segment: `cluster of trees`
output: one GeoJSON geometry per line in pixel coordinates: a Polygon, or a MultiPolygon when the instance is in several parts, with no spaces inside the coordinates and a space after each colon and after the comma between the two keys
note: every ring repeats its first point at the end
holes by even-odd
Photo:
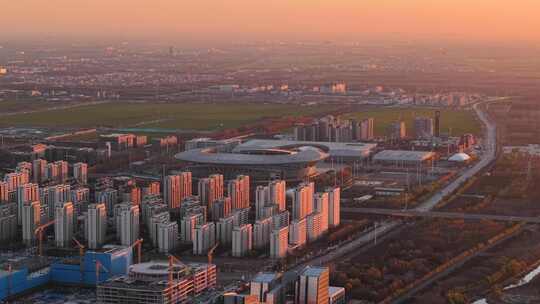
{"type": "Polygon", "coordinates": [[[362,257],[366,262],[351,260],[354,262],[341,265],[332,278],[336,285],[348,287],[352,298],[378,302],[393,294],[419,279],[463,252],[506,228],[504,224],[488,221],[442,220],[425,220],[415,227],[401,233],[400,237],[387,242],[377,249],[369,259],[362,257]]]}

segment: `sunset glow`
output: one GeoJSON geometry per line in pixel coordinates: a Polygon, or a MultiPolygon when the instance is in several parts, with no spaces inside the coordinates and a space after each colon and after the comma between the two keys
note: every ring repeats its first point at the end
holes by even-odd
{"type": "Polygon", "coordinates": [[[540,9],[540,2],[533,0],[504,1],[500,0],[436,0],[280,0],[264,1],[242,0],[200,0],[196,1],[178,0],[157,0],[153,1],[137,0],[103,0],[83,1],[61,0],[44,1],[38,0],[4,1],[0,23],[2,35],[8,38],[18,34],[35,35],[76,35],[142,37],[190,37],[204,40],[217,39],[282,39],[286,40],[303,39],[340,39],[353,40],[367,37],[380,38],[406,38],[498,40],[540,41],[540,22],[536,16],[540,9]]]}

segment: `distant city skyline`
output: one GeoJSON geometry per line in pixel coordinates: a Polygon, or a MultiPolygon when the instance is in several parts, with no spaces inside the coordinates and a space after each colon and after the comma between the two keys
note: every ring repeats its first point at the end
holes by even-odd
{"type": "Polygon", "coordinates": [[[535,0],[517,0],[510,5],[506,0],[476,0],[472,2],[463,0],[409,0],[405,1],[391,0],[293,0],[276,0],[264,2],[244,0],[209,0],[189,1],[159,0],[154,1],[126,0],[107,1],[103,0],[84,1],[58,0],[44,2],[40,0],[25,0],[3,2],[0,23],[0,36],[5,38],[32,39],[37,37],[96,38],[109,38],[113,37],[147,39],[189,39],[197,41],[270,40],[294,41],[299,40],[353,40],[370,38],[375,39],[423,39],[427,40],[450,39],[458,41],[499,41],[504,43],[523,42],[540,43],[540,32],[532,30],[540,27],[540,19],[534,15],[540,10],[540,3],[535,0]]]}

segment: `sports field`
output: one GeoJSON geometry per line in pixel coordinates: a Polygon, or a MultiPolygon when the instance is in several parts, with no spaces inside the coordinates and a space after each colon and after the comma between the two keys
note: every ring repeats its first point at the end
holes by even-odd
{"type": "MultiPolygon", "coordinates": [[[[383,108],[348,114],[344,117],[351,118],[362,119],[372,117],[375,119],[375,129],[374,131],[376,136],[382,136],[386,135],[386,130],[390,123],[397,121],[401,119],[406,122],[407,135],[414,131],[414,117],[422,116],[434,118],[435,109],[415,107],[410,108],[383,108]]],[[[451,135],[456,136],[466,133],[480,134],[481,128],[481,124],[477,119],[474,111],[470,110],[446,109],[440,109],[441,113],[441,133],[447,133],[451,132],[451,135]]]]}
{"type": "Polygon", "coordinates": [[[0,126],[4,127],[13,126],[36,127],[75,127],[79,128],[104,126],[105,127],[128,127],[166,129],[178,129],[211,130],[238,127],[248,123],[253,123],[266,118],[276,117],[309,115],[331,111],[334,107],[318,106],[278,105],[272,104],[222,103],[218,104],[164,103],[155,104],[149,103],[110,103],[96,105],[84,106],[62,110],[55,110],[6,116],[0,119],[0,126]]]}

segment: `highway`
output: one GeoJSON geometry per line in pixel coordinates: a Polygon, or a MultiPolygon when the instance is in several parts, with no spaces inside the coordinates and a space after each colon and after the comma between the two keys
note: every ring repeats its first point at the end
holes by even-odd
{"type": "Polygon", "coordinates": [[[490,220],[508,222],[522,222],[527,223],[540,224],[540,217],[527,217],[513,216],[499,215],[479,214],[475,214],[455,212],[426,211],[412,210],[398,210],[392,209],[370,208],[342,208],[342,217],[349,217],[349,215],[362,214],[380,215],[384,216],[401,217],[417,217],[440,218],[455,219],[478,220],[490,220]]]}
{"type": "Polygon", "coordinates": [[[447,195],[455,191],[468,180],[490,164],[496,157],[496,127],[489,119],[485,113],[480,110],[477,103],[473,107],[479,119],[481,120],[485,127],[486,133],[483,145],[483,154],[479,162],[469,168],[458,177],[442,189],[429,198],[426,202],[422,203],[416,210],[421,211],[428,211],[432,209],[447,195]]]}
{"type": "MultiPolygon", "coordinates": [[[[457,178],[438,191],[427,200],[414,209],[419,212],[426,212],[432,210],[447,195],[455,191],[469,179],[485,168],[495,160],[496,154],[496,127],[488,118],[486,114],[479,109],[480,102],[472,107],[485,127],[485,137],[483,143],[483,153],[480,157],[481,159],[474,165],[466,170],[457,178]]],[[[371,231],[344,245],[322,256],[318,257],[296,266],[285,273],[284,278],[284,282],[288,282],[294,278],[298,272],[306,266],[311,265],[323,265],[346,255],[362,247],[375,241],[375,237],[380,237],[403,224],[399,220],[381,222],[371,230],[371,231]]],[[[485,102],[493,101],[492,99],[485,102]]]]}

